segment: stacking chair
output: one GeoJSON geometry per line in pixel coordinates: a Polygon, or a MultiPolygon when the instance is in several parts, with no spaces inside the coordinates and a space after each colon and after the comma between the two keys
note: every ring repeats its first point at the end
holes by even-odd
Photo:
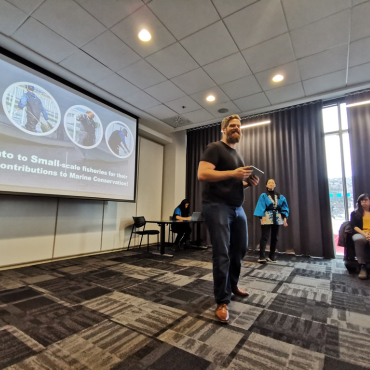
{"type": "Polygon", "coordinates": [[[147,243],[147,250],[149,253],[149,236],[152,235],[157,235],[157,244],[159,248],[159,231],[157,230],[145,230],[146,222],[145,217],[141,216],[139,217],[133,217],[134,223],[131,233],[128,248],[129,249],[131,241],[132,235],[135,234],[141,235],[141,238],[139,248],[141,248],[142,240],[144,235],[147,235],[148,240],[147,243]],[[141,230],[137,230],[141,228],[143,227],[143,229],[141,230]]]}

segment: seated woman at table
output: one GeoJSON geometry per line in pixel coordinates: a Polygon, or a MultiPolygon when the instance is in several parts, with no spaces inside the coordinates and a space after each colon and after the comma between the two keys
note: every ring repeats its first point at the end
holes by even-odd
{"type": "MultiPolygon", "coordinates": [[[[183,224],[179,222],[178,224],[172,224],[172,231],[178,234],[176,238],[175,243],[180,249],[182,249],[182,245],[188,240],[190,235],[192,231],[191,227],[185,223],[183,224]]],[[[175,208],[173,215],[173,219],[179,221],[185,221],[191,219],[189,209],[189,202],[186,198],[175,208]]]]}
{"type": "Polygon", "coordinates": [[[352,237],[355,245],[355,250],[357,259],[360,266],[360,270],[358,278],[363,280],[368,278],[368,274],[366,268],[366,262],[369,257],[370,253],[370,204],[369,195],[366,193],[359,196],[357,200],[357,204],[356,208],[351,214],[350,220],[355,233],[352,237]]]}

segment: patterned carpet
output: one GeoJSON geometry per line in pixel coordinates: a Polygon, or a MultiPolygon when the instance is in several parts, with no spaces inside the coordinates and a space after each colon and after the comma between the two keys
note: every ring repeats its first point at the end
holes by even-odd
{"type": "Polygon", "coordinates": [[[223,325],[215,321],[212,274],[211,251],[187,250],[177,252],[173,259],[131,251],[119,252],[44,264],[10,270],[0,271],[0,369],[71,369],[160,370],[164,369],[189,370],[243,369],[350,370],[370,369],[370,281],[360,281],[356,276],[348,275],[342,261],[301,258],[281,254],[276,265],[258,265],[257,256],[251,253],[246,256],[241,273],[240,286],[249,290],[251,294],[247,299],[235,298],[230,305],[230,325],[223,325]]]}

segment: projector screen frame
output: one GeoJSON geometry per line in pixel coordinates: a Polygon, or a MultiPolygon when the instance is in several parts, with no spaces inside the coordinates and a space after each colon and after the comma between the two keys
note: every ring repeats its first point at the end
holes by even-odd
{"type": "Polygon", "coordinates": [[[87,200],[110,201],[133,203],[136,203],[137,182],[138,164],[138,149],[139,127],[139,117],[132,113],[106,100],[58,75],[4,48],[0,46],[0,58],[5,61],[32,73],[36,72],[36,75],[42,75],[38,77],[43,78],[43,75],[56,82],[59,87],[60,84],[83,95],[107,106],[117,111],[130,117],[136,121],[135,163],[134,176],[134,185],[133,200],[128,200],[113,198],[88,196],[68,195],[53,193],[39,193],[16,191],[12,191],[0,190],[0,194],[19,195],[39,197],[66,198],[87,200]]]}

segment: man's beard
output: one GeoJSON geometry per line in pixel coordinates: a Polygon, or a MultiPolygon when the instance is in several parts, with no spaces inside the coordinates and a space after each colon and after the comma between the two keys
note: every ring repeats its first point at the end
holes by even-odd
{"type": "Polygon", "coordinates": [[[228,143],[233,144],[238,143],[240,140],[241,135],[239,133],[235,132],[229,134],[227,134],[226,138],[228,143]],[[236,134],[238,135],[233,135],[236,134]]]}

